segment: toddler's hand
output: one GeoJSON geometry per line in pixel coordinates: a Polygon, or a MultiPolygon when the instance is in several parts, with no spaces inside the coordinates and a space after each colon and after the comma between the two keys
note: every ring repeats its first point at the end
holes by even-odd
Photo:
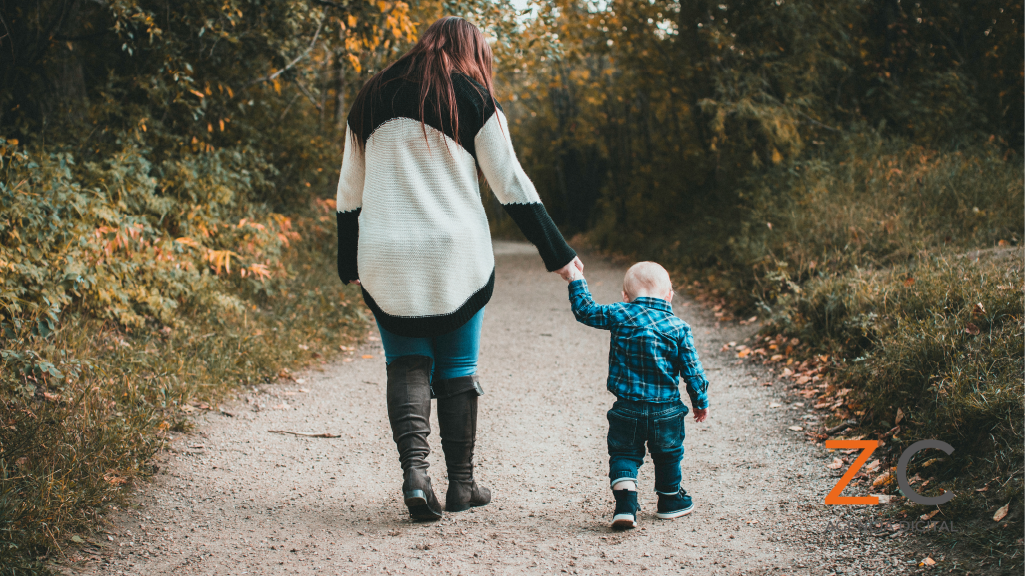
{"type": "Polygon", "coordinates": [[[694,417],[697,423],[703,422],[706,420],[708,413],[708,408],[704,409],[694,409],[694,417]]]}
{"type": "Polygon", "coordinates": [[[578,256],[573,259],[573,260],[560,269],[555,271],[558,274],[567,282],[571,282],[583,278],[582,272],[584,267],[578,256]]]}

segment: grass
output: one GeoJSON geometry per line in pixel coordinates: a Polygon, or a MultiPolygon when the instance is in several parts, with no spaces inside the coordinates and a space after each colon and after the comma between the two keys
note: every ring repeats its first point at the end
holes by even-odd
{"type": "Polygon", "coordinates": [[[58,332],[43,340],[26,333],[5,341],[5,360],[0,370],[0,575],[46,573],[46,558],[63,551],[75,534],[89,529],[108,505],[124,502],[134,484],[153,472],[150,462],[169,432],[186,430],[195,404],[213,404],[239,386],[266,382],[286,371],[329,356],[362,336],[365,324],[357,290],[342,286],[334,272],[333,255],[321,249],[331,239],[314,235],[289,251],[290,275],[273,293],[247,293],[243,283],[237,286],[246,308],[236,313],[214,313],[195,307],[181,311],[173,328],[156,325],[130,329],[71,310],[63,314],[58,332]],[[33,354],[57,367],[65,378],[57,379],[45,374],[27,377],[7,368],[8,355],[33,354]]]}

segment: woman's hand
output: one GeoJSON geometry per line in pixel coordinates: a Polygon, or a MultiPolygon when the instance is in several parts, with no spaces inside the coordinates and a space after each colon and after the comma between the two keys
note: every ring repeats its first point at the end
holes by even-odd
{"type": "Polygon", "coordinates": [[[565,281],[569,282],[583,278],[582,274],[584,266],[579,257],[575,257],[573,260],[560,269],[554,272],[558,273],[565,281]]]}

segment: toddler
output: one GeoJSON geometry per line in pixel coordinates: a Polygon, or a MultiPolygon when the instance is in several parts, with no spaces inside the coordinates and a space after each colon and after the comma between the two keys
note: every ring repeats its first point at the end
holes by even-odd
{"type": "Polygon", "coordinates": [[[681,487],[680,465],[684,452],[684,420],[688,412],[679,395],[678,377],[684,377],[697,422],[703,422],[708,416],[707,381],[695,349],[690,327],[674,315],[670,304],[674,293],[669,275],[663,267],[653,262],[639,262],[627,270],[622,289],[623,303],[597,305],[593,300],[581,272],[574,270],[570,277],[569,295],[574,315],[580,323],[611,331],[607,388],[617,398],[607,416],[609,423],[608,444],[611,486],[616,503],[612,524],[615,529],[635,528],[638,506],[636,481],[638,468],[643,464],[646,442],[655,470],[655,488],[658,498],[656,517],[667,519],[688,515],[693,509],[692,499],[681,487]]]}

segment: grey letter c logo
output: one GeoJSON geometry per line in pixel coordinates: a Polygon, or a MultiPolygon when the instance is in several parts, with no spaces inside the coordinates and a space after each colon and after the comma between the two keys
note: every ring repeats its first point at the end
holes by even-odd
{"type": "Polygon", "coordinates": [[[906,449],[902,454],[897,465],[896,472],[898,484],[903,494],[912,502],[923,505],[938,505],[946,503],[954,497],[953,492],[947,491],[942,495],[934,497],[926,497],[919,494],[912,488],[906,477],[907,467],[911,458],[918,452],[925,449],[939,449],[949,455],[954,451],[953,447],[942,441],[931,439],[918,441],[906,449]]]}

